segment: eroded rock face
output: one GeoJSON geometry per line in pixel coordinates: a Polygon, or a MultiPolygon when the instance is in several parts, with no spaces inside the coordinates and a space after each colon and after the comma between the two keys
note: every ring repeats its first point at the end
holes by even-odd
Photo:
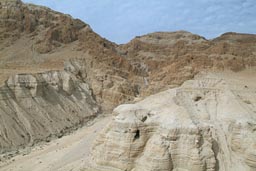
{"type": "Polygon", "coordinates": [[[198,35],[183,31],[179,31],[175,32],[157,32],[137,37],[126,44],[118,46],[118,52],[128,60],[134,67],[143,69],[145,78],[148,84],[147,88],[144,89],[140,92],[145,96],[157,93],[162,90],[166,90],[171,87],[178,86],[188,79],[192,79],[197,73],[205,70],[209,71],[232,70],[237,72],[256,65],[256,50],[255,46],[256,40],[256,36],[251,34],[227,33],[213,40],[208,40],[198,35]]]}
{"type": "Polygon", "coordinates": [[[95,59],[87,59],[89,60],[81,59],[76,59],[65,62],[65,70],[75,75],[89,84],[92,90],[94,96],[97,102],[102,108],[104,112],[112,112],[113,108],[118,104],[120,104],[133,101],[136,96],[139,96],[139,92],[138,87],[144,87],[143,82],[143,77],[135,75],[134,76],[134,72],[128,63],[126,67],[122,67],[122,63],[121,58],[116,58],[115,62],[118,64],[112,65],[108,65],[104,62],[96,62],[95,59]]]}
{"type": "Polygon", "coordinates": [[[113,170],[112,169],[131,171],[171,171],[235,171],[252,171],[256,169],[256,161],[255,157],[256,147],[256,102],[255,85],[249,84],[245,81],[239,83],[213,76],[208,76],[203,78],[185,82],[180,88],[172,89],[157,94],[149,97],[142,101],[135,104],[122,105],[113,110],[116,116],[110,124],[98,138],[92,151],[94,168],[101,170],[113,170]]]}
{"type": "MultiPolygon", "coordinates": [[[[88,84],[93,96],[86,99],[94,99],[104,112],[112,111],[119,104],[130,102],[137,98],[142,98],[170,88],[179,86],[185,81],[192,78],[199,72],[203,70],[210,71],[217,71],[228,70],[239,71],[256,66],[256,36],[252,35],[233,33],[227,33],[213,40],[207,40],[202,37],[188,32],[182,31],[168,33],[160,32],[138,37],[127,44],[117,45],[99,36],[86,24],[79,20],[44,7],[23,3],[19,0],[0,0],[0,59],[0,85],[10,76],[22,73],[40,73],[51,70],[63,70],[63,62],[71,59],[64,72],[47,72],[43,74],[31,74],[12,76],[2,89],[8,91],[3,91],[3,97],[7,96],[8,100],[2,101],[0,117],[9,118],[11,124],[3,124],[2,133],[7,132],[8,136],[4,134],[1,141],[4,151],[14,144],[14,148],[32,143],[38,140],[30,140],[26,134],[25,126],[12,127],[12,124],[20,126],[19,116],[14,105],[22,106],[23,110],[31,116],[30,122],[34,122],[35,113],[38,114],[37,110],[46,112],[44,117],[48,117],[49,108],[54,109],[49,116],[57,117],[54,121],[60,120],[58,128],[51,130],[51,124],[44,135],[36,135],[34,139],[45,137],[60,131],[65,125],[69,127],[76,126],[78,119],[71,124],[64,122],[58,115],[64,111],[65,119],[68,112],[63,109],[63,104],[70,103],[69,98],[75,95],[78,99],[71,102],[75,109],[80,102],[86,107],[80,110],[87,110],[87,105],[93,106],[83,99],[79,98],[81,92],[76,90],[82,85],[88,84]],[[27,94],[31,102],[26,102],[19,100],[27,94]],[[29,112],[36,101],[39,109],[29,112]],[[40,97],[44,100],[41,104],[36,99],[40,97]],[[22,132],[8,131],[13,130],[25,130],[22,132]],[[51,79],[55,80],[52,85],[51,79]],[[51,99],[62,99],[57,101],[51,99]],[[41,80],[45,85],[41,85],[41,80]]],[[[248,164],[255,157],[248,154],[248,164]]],[[[80,113],[83,118],[87,112],[80,113]]],[[[241,147],[238,142],[234,147],[241,147]]],[[[34,129],[35,133],[41,130],[34,129]]],[[[38,121],[37,125],[43,124],[38,121]]]]}
{"type": "Polygon", "coordinates": [[[73,75],[65,71],[50,71],[48,72],[33,74],[23,74],[11,76],[6,82],[4,86],[0,88],[0,153],[16,150],[25,146],[34,144],[41,141],[47,141],[55,137],[60,137],[66,133],[81,126],[91,119],[95,117],[99,111],[99,108],[92,96],[91,91],[86,83],[78,79],[73,75]]]}
{"type": "Polygon", "coordinates": [[[86,27],[90,30],[88,25],[77,19],[73,19],[71,16],[56,12],[48,8],[40,6],[36,6],[31,4],[25,4],[18,0],[0,0],[0,18],[1,16],[0,25],[0,40],[9,40],[7,44],[11,44],[25,34],[31,34],[34,40],[33,48],[40,53],[46,53],[51,51],[57,47],[61,46],[61,44],[65,44],[73,42],[78,40],[79,32],[82,29],[86,27]]]}
{"type": "Polygon", "coordinates": [[[62,70],[64,61],[76,58],[83,60],[76,60],[86,68],[86,73],[80,73],[87,76],[86,81],[90,86],[97,101],[103,107],[104,111],[112,111],[114,107],[120,104],[132,101],[136,97],[145,97],[167,89],[179,86],[185,81],[192,78],[199,72],[203,70],[229,70],[240,71],[251,67],[256,66],[256,35],[233,33],[227,33],[213,40],[208,40],[200,36],[185,31],[169,32],[157,32],[138,37],[126,44],[118,45],[105,39],[98,35],[91,29],[89,25],[68,15],[57,12],[45,7],[22,3],[20,0],[0,0],[0,48],[1,52],[0,59],[0,84],[11,75],[21,73],[34,73],[52,70],[62,70]]]}

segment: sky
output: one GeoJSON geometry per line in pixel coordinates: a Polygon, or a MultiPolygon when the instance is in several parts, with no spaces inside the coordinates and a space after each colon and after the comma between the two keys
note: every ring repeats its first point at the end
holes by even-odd
{"type": "Polygon", "coordinates": [[[230,32],[251,33],[256,34],[256,0],[22,0],[24,2],[47,6],[53,9],[80,19],[91,26],[94,31],[109,40],[120,44],[128,42],[136,36],[138,36],[158,31],[170,31],[185,30],[203,36],[208,39],[214,38],[226,32],[230,32]]]}

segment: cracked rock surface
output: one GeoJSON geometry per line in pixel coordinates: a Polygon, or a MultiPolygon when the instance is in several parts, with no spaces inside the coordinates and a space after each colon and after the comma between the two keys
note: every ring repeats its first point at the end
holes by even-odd
{"type": "Polygon", "coordinates": [[[81,126],[86,122],[95,117],[99,111],[99,108],[92,96],[88,85],[78,79],[73,75],[65,71],[50,71],[36,74],[22,74],[11,76],[0,89],[0,153],[12,151],[27,146],[31,146],[41,141],[49,141],[55,137],[61,137],[66,133],[81,126]]]}
{"type": "Polygon", "coordinates": [[[256,169],[256,96],[256,88],[254,75],[241,77],[228,74],[221,76],[217,74],[208,74],[194,80],[186,81],[181,87],[169,90],[150,96],[143,100],[135,104],[127,104],[118,106],[114,111],[115,116],[113,120],[97,139],[92,151],[94,168],[101,170],[112,170],[112,168],[117,170],[136,171],[232,171],[252,171],[256,169]]]}

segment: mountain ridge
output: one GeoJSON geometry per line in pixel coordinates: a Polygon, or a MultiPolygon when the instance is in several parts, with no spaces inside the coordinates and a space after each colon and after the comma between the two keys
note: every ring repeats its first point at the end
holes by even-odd
{"type": "Polygon", "coordinates": [[[50,121],[59,118],[61,113],[65,113],[66,120],[62,123],[71,123],[70,128],[76,127],[76,123],[82,123],[89,116],[95,117],[100,113],[111,113],[114,108],[120,104],[133,102],[164,90],[180,86],[187,80],[193,79],[201,71],[224,71],[228,70],[237,72],[256,67],[256,35],[233,33],[227,33],[212,40],[208,40],[201,36],[186,31],[168,32],[158,32],[136,37],[126,44],[118,45],[102,37],[93,31],[89,25],[68,15],[53,11],[48,8],[25,4],[18,0],[0,0],[0,7],[0,82],[1,88],[8,87],[8,80],[16,80],[15,84],[18,89],[8,89],[8,93],[1,91],[0,96],[10,96],[8,100],[4,99],[0,100],[4,104],[0,106],[2,119],[0,123],[0,128],[5,136],[0,142],[7,148],[3,151],[15,150],[33,144],[33,140],[38,138],[32,130],[19,126],[26,123],[43,125],[40,120],[31,120],[31,102],[38,110],[46,112],[38,101],[38,98],[57,112],[47,111],[50,116],[47,121],[50,126],[48,131],[41,134],[40,141],[44,141],[50,136],[57,136],[62,131],[68,131],[62,124],[56,130],[50,121]],[[19,96],[11,96],[16,93],[21,94],[26,94],[28,98],[27,103],[19,102],[19,96]],[[55,99],[62,99],[57,103],[48,97],[46,90],[52,90],[55,99]],[[78,112],[76,104],[83,104],[88,110],[84,113],[78,112]],[[73,89],[75,84],[80,89],[89,86],[82,93],[73,89]],[[71,104],[69,108],[59,108],[63,102],[71,104]],[[45,85],[34,84],[35,82],[46,79],[45,85]],[[15,129],[10,129],[8,123],[14,124],[15,129]],[[15,149],[11,148],[11,144],[16,141],[15,149]],[[23,132],[19,132],[17,127],[22,127],[23,132]],[[74,111],[75,118],[68,112],[74,111]],[[97,111],[93,110],[95,106],[99,107],[97,111]],[[88,104],[86,97],[91,100],[88,104]],[[20,112],[20,108],[25,110],[20,112]]]}

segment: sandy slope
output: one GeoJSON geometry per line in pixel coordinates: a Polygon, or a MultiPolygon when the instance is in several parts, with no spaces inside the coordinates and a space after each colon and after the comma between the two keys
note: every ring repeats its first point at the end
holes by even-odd
{"type": "Polygon", "coordinates": [[[9,161],[3,162],[5,163],[0,163],[0,170],[3,171],[72,171],[78,171],[82,168],[87,165],[87,162],[89,158],[90,153],[90,149],[95,138],[97,133],[110,121],[110,117],[102,117],[96,119],[95,123],[88,127],[85,127],[72,134],[59,139],[53,141],[48,144],[38,147],[32,150],[32,152],[25,156],[19,155],[9,161]]]}

